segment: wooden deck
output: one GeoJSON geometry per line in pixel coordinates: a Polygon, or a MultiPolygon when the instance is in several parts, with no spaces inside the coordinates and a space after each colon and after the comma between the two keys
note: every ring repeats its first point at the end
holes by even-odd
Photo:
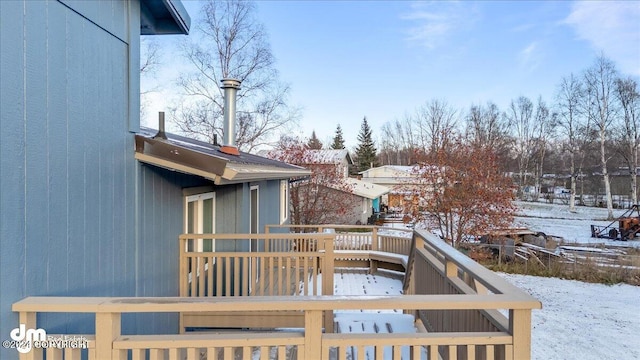
{"type": "Polygon", "coordinates": [[[19,313],[19,323],[30,329],[38,329],[39,313],[95,313],[95,333],[83,335],[91,340],[87,349],[68,351],[61,349],[35,349],[20,356],[21,360],[63,359],[162,360],[244,359],[279,360],[292,358],[313,360],[360,359],[489,359],[498,360],[529,359],[531,342],[531,310],[542,306],[539,302],[428,233],[416,229],[411,240],[376,237],[375,229],[370,240],[359,237],[353,241],[343,238],[341,246],[356,244],[357,249],[334,248],[335,234],[209,234],[180,236],[180,297],[85,298],[81,297],[28,297],[13,304],[12,310],[19,313]],[[402,281],[383,285],[384,294],[373,294],[365,284],[389,280],[373,269],[349,271],[336,267],[336,259],[344,260],[344,252],[357,256],[368,256],[358,251],[388,252],[395,247],[394,256],[385,258],[400,261],[407,271],[402,274],[402,281]],[[121,317],[127,313],[180,313],[180,333],[163,335],[121,334],[121,317]],[[238,249],[250,239],[261,249],[274,250],[255,252],[193,252],[187,244],[195,237],[214,238],[218,241],[239,241],[238,249]],[[204,333],[183,331],[187,326],[217,328],[254,328],[250,331],[204,333]],[[352,286],[333,284],[347,279],[352,286]],[[311,246],[293,248],[292,244],[307,244],[311,246]],[[362,244],[371,244],[371,249],[363,250],[362,244]],[[363,276],[364,280],[354,280],[352,276],[363,276]]]}

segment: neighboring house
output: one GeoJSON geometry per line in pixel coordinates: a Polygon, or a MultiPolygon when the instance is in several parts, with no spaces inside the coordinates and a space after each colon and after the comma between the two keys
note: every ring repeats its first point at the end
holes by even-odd
{"type": "Polygon", "coordinates": [[[361,180],[365,182],[385,186],[390,189],[389,193],[381,199],[390,209],[400,210],[409,208],[414,206],[419,202],[416,193],[421,183],[417,174],[416,174],[413,166],[386,165],[359,172],[362,176],[361,180]]]}
{"type": "MultiPolygon", "coordinates": [[[[67,1],[24,1],[0,1],[0,94],[0,325],[0,339],[10,339],[9,332],[18,325],[18,314],[11,312],[11,304],[27,296],[178,296],[178,235],[185,232],[214,232],[237,233],[258,232],[267,224],[287,222],[288,179],[309,174],[304,169],[244,153],[230,154],[222,147],[170,135],[153,138],[155,131],[140,128],[139,105],[140,34],[188,34],[190,19],[179,0],[67,1]]],[[[123,318],[123,333],[175,333],[178,327],[176,314],[145,314],[123,318]]],[[[94,323],[91,316],[46,314],[38,318],[38,325],[51,333],[86,333],[92,331],[94,323]]],[[[16,354],[14,349],[0,349],[0,359],[11,359],[16,354]]]]}
{"type": "MultiPolygon", "coordinates": [[[[328,196],[325,201],[339,201],[346,206],[346,213],[336,220],[330,221],[340,224],[366,224],[369,217],[375,212],[379,212],[381,205],[381,197],[390,191],[387,187],[362,181],[354,178],[348,178],[349,166],[353,164],[351,157],[346,149],[339,150],[327,149],[319,150],[307,149],[301,157],[295,161],[296,165],[312,169],[320,169],[319,173],[323,173],[326,169],[335,171],[344,181],[339,183],[332,181],[328,184],[324,191],[340,192],[334,196],[328,196]]],[[[273,150],[263,150],[259,154],[274,158],[287,158],[281,151],[273,150]]],[[[310,201],[305,197],[302,201],[310,201]]]]}
{"type": "Polygon", "coordinates": [[[347,178],[346,180],[351,192],[350,196],[354,197],[353,206],[346,217],[347,223],[353,224],[354,223],[366,224],[369,217],[374,213],[380,211],[381,203],[381,197],[390,191],[387,187],[366,182],[352,178],[347,178]]]}
{"type": "Polygon", "coordinates": [[[347,178],[349,174],[349,167],[353,165],[352,159],[349,153],[346,149],[323,149],[321,150],[307,150],[304,165],[309,165],[335,167],[341,174],[342,172],[344,178],[347,178]]]}

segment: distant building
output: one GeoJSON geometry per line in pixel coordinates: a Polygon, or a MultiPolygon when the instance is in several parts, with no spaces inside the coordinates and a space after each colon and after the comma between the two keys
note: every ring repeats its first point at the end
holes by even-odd
{"type": "Polygon", "coordinates": [[[360,173],[362,176],[362,181],[387,187],[390,189],[388,194],[381,199],[389,208],[401,211],[416,206],[419,202],[418,196],[414,190],[417,190],[421,183],[418,176],[415,172],[413,166],[386,165],[369,169],[360,173]]]}
{"type": "MultiPolygon", "coordinates": [[[[346,224],[366,224],[368,218],[375,212],[379,212],[381,207],[381,198],[390,191],[388,187],[348,177],[348,169],[353,163],[349,153],[346,149],[341,149],[335,150],[331,149],[315,150],[310,149],[305,151],[304,159],[296,162],[296,165],[303,167],[315,168],[324,166],[329,167],[335,167],[336,173],[340,174],[345,180],[345,187],[334,186],[330,191],[338,191],[344,193],[348,193],[342,199],[344,204],[349,204],[349,212],[337,223],[346,224]]],[[[258,154],[273,158],[281,158],[281,152],[277,150],[263,150],[258,154]]]]}

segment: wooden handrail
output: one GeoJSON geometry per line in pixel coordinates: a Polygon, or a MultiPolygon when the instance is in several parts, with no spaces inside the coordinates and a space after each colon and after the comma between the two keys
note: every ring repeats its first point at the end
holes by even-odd
{"type": "Polygon", "coordinates": [[[226,234],[211,233],[207,234],[183,234],[179,235],[179,239],[204,239],[227,240],[246,240],[253,239],[251,240],[278,239],[291,239],[291,240],[303,238],[308,239],[333,239],[336,235],[332,233],[270,233],[248,234],[226,234]]]}
{"type": "Polygon", "coordinates": [[[307,229],[318,228],[328,229],[326,228],[335,229],[368,229],[387,230],[391,230],[401,232],[411,233],[414,231],[411,229],[407,229],[388,227],[376,225],[339,225],[335,224],[313,225],[300,225],[285,224],[281,225],[266,225],[265,228],[268,232],[270,229],[281,228],[279,229],[294,228],[303,228],[307,229]]]}
{"type": "Polygon", "coordinates": [[[435,256],[442,256],[445,260],[445,265],[449,263],[460,269],[461,269],[494,293],[501,294],[518,294],[533,301],[537,301],[531,296],[515,286],[511,284],[491,271],[455,249],[434,235],[423,230],[415,230],[416,235],[419,235],[424,241],[426,245],[423,251],[427,251],[435,256]]]}
{"type": "Polygon", "coordinates": [[[11,305],[14,312],[55,312],[78,313],[134,313],[157,312],[227,312],[305,310],[359,310],[394,309],[431,310],[440,309],[457,310],[480,309],[537,309],[541,307],[540,302],[517,294],[493,294],[489,295],[409,295],[387,296],[295,296],[216,297],[208,298],[180,297],[43,297],[34,296],[23,299],[11,305]]]}
{"type": "Polygon", "coordinates": [[[413,273],[414,262],[416,249],[416,234],[414,233],[411,240],[410,251],[408,257],[407,264],[403,280],[403,294],[408,294],[413,293],[413,289],[411,289],[411,277],[413,273]]]}

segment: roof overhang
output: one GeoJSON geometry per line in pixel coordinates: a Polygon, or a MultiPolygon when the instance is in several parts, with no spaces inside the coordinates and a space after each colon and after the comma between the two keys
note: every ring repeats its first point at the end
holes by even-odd
{"type": "Polygon", "coordinates": [[[303,168],[297,169],[285,169],[267,166],[228,163],[223,175],[217,182],[218,185],[264,180],[286,179],[307,177],[311,175],[311,171],[303,168]]]}
{"type": "Polygon", "coordinates": [[[350,193],[354,194],[354,195],[370,199],[375,199],[385,194],[389,193],[390,189],[388,187],[367,182],[351,178],[344,179],[349,187],[350,185],[350,193]]]}
{"type": "Polygon", "coordinates": [[[227,160],[172,144],[163,140],[144,137],[145,136],[135,135],[136,149],[135,158],[142,162],[154,165],[168,169],[201,176],[214,181],[219,177],[223,175],[227,164],[227,160]]]}
{"type": "Polygon", "coordinates": [[[179,34],[185,35],[189,33],[191,19],[189,15],[180,0],[141,0],[140,4],[141,16],[140,22],[141,30],[141,35],[179,34]]]}
{"type": "Polygon", "coordinates": [[[136,145],[135,158],[142,162],[174,171],[200,176],[213,181],[217,185],[222,185],[264,180],[286,179],[310,176],[312,171],[299,167],[291,168],[280,168],[275,166],[235,163],[224,158],[184,147],[163,139],[157,139],[136,135],[135,140],[136,145]]]}

